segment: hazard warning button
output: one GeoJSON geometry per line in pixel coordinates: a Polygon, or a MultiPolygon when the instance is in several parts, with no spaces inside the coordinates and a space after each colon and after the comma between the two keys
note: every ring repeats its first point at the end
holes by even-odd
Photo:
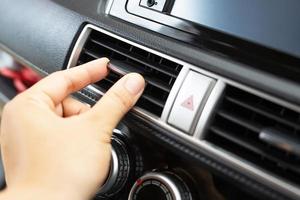
{"type": "Polygon", "coordinates": [[[168,119],[168,123],[188,133],[192,133],[196,125],[197,121],[201,114],[201,112],[212,89],[215,83],[215,80],[193,71],[190,71],[184,81],[181,87],[173,105],[168,119]]]}
{"type": "Polygon", "coordinates": [[[191,110],[189,111],[194,111],[194,98],[192,94],[190,97],[183,101],[183,103],[181,105],[182,107],[186,107],[184,108],[191,110]]]}

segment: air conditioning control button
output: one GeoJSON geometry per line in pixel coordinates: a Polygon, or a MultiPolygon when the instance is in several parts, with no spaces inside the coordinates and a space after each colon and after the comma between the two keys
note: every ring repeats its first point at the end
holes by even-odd
{"type": "Polygon", "coordinates": [[[185,79],[185,80],[179,91],[172,108],[168,119],[168,123],[188,133],[190,133],[195,129],[196,121],[199,117],[209,95],[215,83],[215,80],[193,71],[190,71],[185,79]]]}

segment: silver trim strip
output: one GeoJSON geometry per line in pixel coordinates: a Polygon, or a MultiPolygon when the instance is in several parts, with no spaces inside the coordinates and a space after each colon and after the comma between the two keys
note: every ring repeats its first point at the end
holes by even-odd
{"type": "Polygon", "coordinates": [[[218,80],[214,87],[201,114],[201,115],[196,128],[194,134],[193,134],[196,139],[204,139],[204,136],[206,129],[209,125],[210,120],[217,105],[222,96],[226,85],[223,81],[219,80],[218,80]]]}
{"type": "Polygon", "coordinates": [[[105,8],[105,14],[109,14],[110,11],[113,4],[114,0],[107,0],[105,8]]]}
{"type": "Polygon", "coordinates": [[[165,122],[167,122],[167,120],[169,116],[171,109],[175,100],[177,96],[177,94],[183,83],[189,71],[189,68],[187,67],[183,67],[175,82],[166,102],[165,106],[162,113],[161,120],[165,122]]]}
{"type": "Polygon", "coordinates": [[[68,63],[67,68],[68,69],[77,65],[77,62],[78,60],[84,45],[88,38],[92,29],[87,26],[85,26],[80,35],[75,45],[71,54],[70,59],[68,63]]]}
{"type": "MultiPolygon", "coordinates": [[[[150,19],[143,18],[137,15],[132,14],[127,11],[127,4],[128,0],[118,0],[118,2],[113,4],[109,13],[109,15],[119,18],[132,23],[138,26],[147,27],[151,27],[151,30],[155,31],[159,31],[166,28],[170,31],[172,31],[172,28],[163,24],[158,23],[154,21],[148,20],[150,19]]],[[[189,25],[188,30],[192,29],[194,28],[190,26],[189,25]]],[[[184,37],[189,38],[190,38],[189,34],[184,37]]],[[[155,13],[154,14],[149,16],[155,16],[155,13]]],[[[157,12],[159,14],[156,10],[152,12],[157,12]]],[[[173,24],[174,26],[176,25],[174,24],[173,24]]]]}
{"type": "MultiPolygon", "coordinates": [[[[243,173],[249,177],[265,184],[269,185],[276,190],[287,195],[292,198],[297,199],[300,197],[300,191],[299,187],[264,170],[247,161],[232,154],[208,142],[203,140],[203,131],[205,130],[205,126],[208,122],[210,114],[214,108],[214,101],[216,104],[217,97],[210,96],[211,103],[206,104],[204,109],[206,114],[200,117],[198,128],[194,137],[192,137],[176,129],[165,123],[168,114],[178,90],[182,83],[181,77],[185,77],[184,73],[191,69],[218,80],[220,89],[215,91],[219,95],[221,95],[223,88],[226,84],[234,86],[251,93],[291,109],[300,112],[300,107],[251,88],[226,78],[217,75],[167,55],[156,51],[133,42],[109,32],[93,25],[87,25],[83,30],[73,50],[68,66],[68,68],[75,66],[83,46],[91,30],[93,29],[125,42],[175,62],[184,66],[181,73],[178,80],[172,89],[161,119],[139,108],[134,108],[133,111],[134,112],[145,119],[156,124],[173,133],[179,136],[183,139],[198,146],[201,151],[211,156],[230,167],[235,169],[243,173]]],[[[92,86],[88,86],[88,88],[100,95],[104,94],[92,86]]],[[[234,65],[233,63],[226,63],[234,65]]]]}
{"type": "Polygon", "coordinates": [[[139,1],[140,0],[129,0],[127,3],[126,10],[131,14],[136,15],[140,17],[145,18],[152,21],[158,22],[163,24],[167,24],[169,26],[174,27],[180,30],[189,32],[195,34],[200,34],[200,31],[195,28],[189,23],[186,21],[179,18],[177,18],[173,16],[164,14],[165,13],[155,11],[155,10],[147,8],[143,6],[140,6],[139,1]]]}

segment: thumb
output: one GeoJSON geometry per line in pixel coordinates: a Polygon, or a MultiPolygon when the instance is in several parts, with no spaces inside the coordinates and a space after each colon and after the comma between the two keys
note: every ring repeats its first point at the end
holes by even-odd
{"type": "Polygon", "coordinates": [[[89,119],[93,123],[93,126],[101,127],[102,131],[104,128],[106,132],[111,133],[125,114],[132,108],[137,101],[141,95],[143,91],[145,86],[145,82],[144,78],[140,75],[136,73],[130,73],[121,78],[117,83],[111,87],[96,105],[90,110],[86,113],[89,119]]]}

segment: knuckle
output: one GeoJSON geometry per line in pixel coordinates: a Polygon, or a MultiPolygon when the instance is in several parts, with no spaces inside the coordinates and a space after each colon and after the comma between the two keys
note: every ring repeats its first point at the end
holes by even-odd
{"type": "Polygon", "coordinates": [[[66,81],[67,86],[67,90],[70,91],[74,91],[76,87],[76,85],[74,81],[68,74],[65,70],[63,73],[62,71],[62,75],[61,75],[64,80],[65,83],[66,81]]]}
{"type": "Polygon", "coordinates": [[[112,129],[111,129],[105,125],[104,126],[96,127],[91,124],[90,126],[89,124],[89,134],[93,135],[93,137],[94,139],[102,144],[107,144],[111,143],[112,131],[113,133],[112,129]]]}
{"type": "Polygon", "coordinates": [[[106,129],[102,129],[99,134],[99,138],[100,136],[99,140],[103,143],[108,144],[106,143],[111,143],[111,141],[112,131],[110,131],[106,129]]]}
{"type": "Polygon", "coordinates": [[[56,78],[60,77],[62,72],[61,71],[57,71],[52,73],[47,77],[50,78],[56,78]]]}
{"type": "Polygon", "coordinates": [[[42,101],[41,96],[40,96],[35,93],[28,95],[24,97],[23,102],[24,100],[24,104],[28,105],[26,107],[32,108],[30,107],[38,105],[41,103],[42,103],[42,101]]]}
{"type": "Polygon", "coordinates": [[[72,91],[73,91],[76,85],[72,78],[68,75],[68,71],[59,71],[55,72],[50,75],[53,80],[61,80],[66,83],[67,89],[67,90],[72,91]]]}

